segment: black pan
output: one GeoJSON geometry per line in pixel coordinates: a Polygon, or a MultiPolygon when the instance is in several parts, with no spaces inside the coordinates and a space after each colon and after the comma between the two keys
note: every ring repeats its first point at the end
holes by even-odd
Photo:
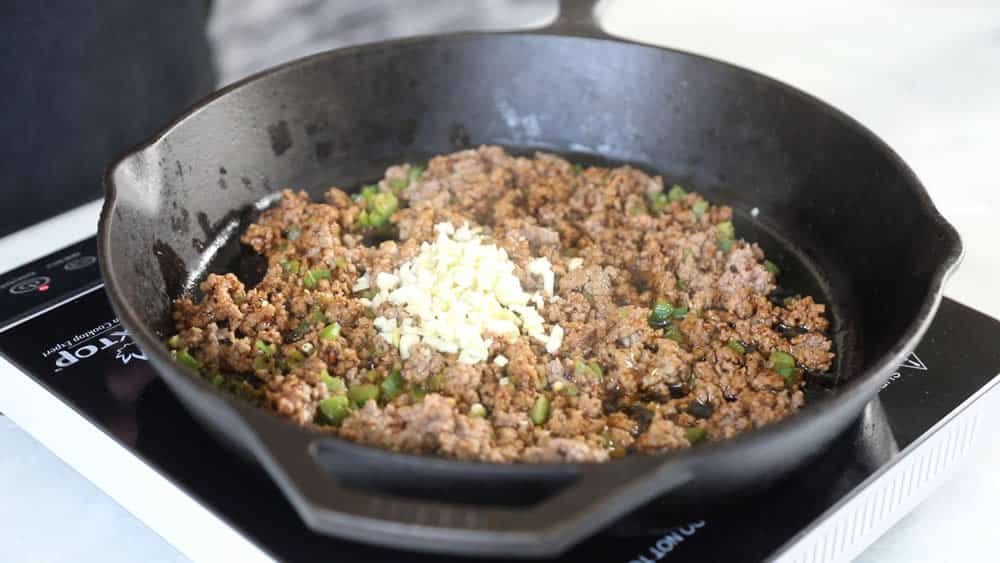
{"type": "Polygon", "coordinates": [[[468,554],[534,556],[554,554],[656,496],[667,494],[675,502],[690,502],[768,483],[822,449],[852,421],[922,336],[938,306],[944,280],[960,260],[961,243],[954,229],[939,215],[913,172],[871,132],[825,103],[765,76],[700,56],[609,38],[594,26],[588,2],[563,2],[561,18],[543,30],[509,33],[466,33],[386,42],[320,54],[256,75],[207,99],[111,168],[98,239],[102,269],[113,307],[170,387],[208,429],[264,466],[310,528],[325,534],[408,549],[468,554]],[[599,465],[492,465],[392,453],[315,434],[225,396],[172,361],[162,341],[170,327],[171,300],[192,289],[210,271],[236,270],[251,279],[256,265],[237,243],[239,231],[284,187],[304,188],[317,195],[330,185],[353,186],[380,177],[386,165],[491,142],[519,151],[544,149],[586,159],[625,161],[679,182],[737,210],[736,232],[760,243],[783,270],[782,281],[789,289],[818,296],[831,307],[838,356],[834,374],[809,380],[807,408],[784,421],[727,441],[660,456],[633,456],[599,465]]]}

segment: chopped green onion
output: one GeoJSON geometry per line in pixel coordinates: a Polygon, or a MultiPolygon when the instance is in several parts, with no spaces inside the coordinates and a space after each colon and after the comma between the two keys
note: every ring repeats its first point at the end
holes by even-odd
{"type": "Polygon", "coordinates": [[[592,374],[599,378],[603,378],[604,374],[603,368],[595,361],[590,361],[592,362],[588,362],[588,366],[592,374]]]}
{"type": "Polygon", "coordinates": [[[802,370],[792,367],[782,367],[776,368],[776,372],[785,380],[786,386],[790,389],[794,389],[801,381],[802,370]]]}
{"type": "Polygon", "coordinates": [[[297,349],[293,349],[285,355],[286,359],[286,364],[291,368],[298,366],[305,358],[301,351],[297,349]]]}
{"type": "Polygon", "coordinates": [[[577,385],[570,383],[568,384],[564,384],[561,389],[558,390],[558,392],[564,395],[571,396],[577,396],[579,393],[579,389],[577,385]]]}
{"type": "Polygon", "coordinates": [[[305,320],[303,320],[295,327],[290,335],[290,340],[295,341],[300,339],[310,330],[311,326],[309,322],[305,320]]]}
{"type": "Polygon", "coordinates": [[[327,320],[326,316],[322,310],[317,307],[313,311],[309,319],[314,323],[323,323],[327,320]]]}
{"type": "Polygon", "coordinates": [[[363,228],[371,227],[369,216],[367,210],[362,210],[359,214],[357,218],[357,224],[363,228]]]}
{"type": "Polygon", "coordinates": [[[370,205],[369,220],[369,224],[374,227],[379,227],[384,225],[389,219],[399,208],[399,202],[397,197],[391,193],[382,192],[375,195],[372,199],[370,205]]]}
{"type": "Polygon", "coordinates": [[[573,173],[575,176],[579,176],[582,172],[583,170],[583,166],[579,164],[573,164],[571,168],[573,173]]]}
{"type": "Polygon", "coordinates": [[[775,276],[778,276],[780,273],[780,268],[773,262],[769,260],[764,260],[764,266],[766,270],[775,276]]]}
{"type": "Polygon", "coordinates": [[[733,239],[726,239],[720,238],[716,241],[719,249],[725,253],[728,253],[732,249],[733,243],[733,239]]]}
{"type": "Polygon", "coordinates": [[[180,347],[180,334],[176,334],[168,339],[167,343],[170,348],[175,349],[180,347]]]}
{"type": "Polygon", "coordinates": [[[326,370],[323,370],[320,375],[321,380],[326,386],[330,393],[337,394],[343,394],[346,392],[347,388],[343,378],[330,376],[326,370]]]}
{"type": "Polygon", "coordinates": [[[445,383],[445,379],[443,373],[439,373],[429,377],[427,381],[427,388],[433,391],[439,391],[443,389],[445,383]]]}
{"type": "Polygon", "coordinates": [[[411,403],[415,403],[423,400],[426,396],[426,392],[423,387],[418,385],[414,385],[409,389],[408,393],[411,403]]]}
{"type": "Polygon", "coordinates": [[[286,238],[290,241],[294,241],[298,239],[301,233],[301,228],[297,225],[291,225],[286,232],[286,238]]]}
{"type": "Polygon", "coordinates": [[[273,364],[273,360],[266,356],[261,355],[256,357],[253,362],[253,367],[255,371],[265,370],[269,370],[273,364]]]}
{"type": "Polygon", "coordinates": [[[357,200],[369,203],[372,198],[378,193],[378,187],[375,185],[364,185],[356,198],[357,200]]]}
{"type": "Polygon", "coordinates": [[[329,269],[322,268],[320,269],[313,269],[306,272],[303,278],[303,282],[305,287],[313,290],[317,285],[318,280],[323,279],[331,279],[331,273],[329,269]]]}
{"type": "Polygon", "coordinates": [[[282,262],[281,265],[284,271],[287,273],[298,274],[300,267],[300,260],[288,260],[282,262]]]}
{"type": "Polygon", "coordinates": [[[794,357],[787,353],[779,351],[772,351],[769,356],[769,361],[772,367],[776,369],[785,368],[794,368],[796,362],[794,357]]]}
{"type": "Polygon", "coordinates": [[[469,412],[469,416],[479,418],[483,418],[486,414],[486,410],[484,406],[480,403],[476,403],[470,406],[469,412]]]}
{"type": "Polygon", "coordinates": [[[701,218],[705,214],[708,209],[709,205],[707,201],[702,200],[697,202],[692,205],[692,211],[696,218],[701,218]]]}
{"type": "Polygon", "coordinates": [[[655,214],[659,214],[666,208],[669,203],[669,196],[661,192],[655,193],[647,193],[646,197],[649,209],[655,214]]]}
{"type": "Polygon", "coordinates": [[[349,414],[349,402],[347,396],[338,395],[323,400],[319,402],[318,407],[324,418],[331,423],[336,425],[341,423],[349,414]]]}
{"type": "Polygon", "coordinates": [[[734,227],[731,221],[726,221],[718,224],[717,227],[719,237],[732,240],[735,236],[734,227]]]}
{"type": "Polygon", "coordinates": [[[335,266],[339,269],[343,270],[347,270],[348,266],[347,261],[343,258],[338,256],[334,258],[335,266]]]}
{"type": "Polygon", "coordinates": [[[334,322],[324,327],[319,333],[319,339],[326,341],[331,341],[335,340],[339,337],[341,330],[341,326],[338,322],[334,322]]]}
{"type": "Polygon", "coordinates": [[[413,165],[410,169],[408,179],[410,184],[412,184],[418,180],[424,171],[424,167],[420,165],[413,165]]]}
{"type": "Polygon", "coordinates": [[[409,183],[408,179],[404,178],[396,178],[389,181],[389,186],[394,192],[399,193],[407,187],[409,183]]]}
{"type": "Polygon", "coordinates": [[[683,201],[687,197],[687,193],[684,188],[680,186],[675,184],[670,189],[667,194],[667,196],[670,202],[679,202],[683,201]]]}
{"type": "Polygon", "coordinates": [[[368,400],[377,400],[380,393],[379,386],[369,383],[350,386],[348,392],[348,397],[352,403],[360,407],[364,406],[368,400]]]}
{"type": "Polygon", "coordinates": [[[200,366],[199,361],[190,354],[188,348],[184,348],[174,352],[173,354],[177,362],[189,368],[197,370],[200,366]]]}
{"type": "Polygon", "coordinates": [[[536,399],[532,407],[531,407],[529,415],[534,424],[541,425],[545,423],[548,418],[550,405],[548,398],[544,395],[539,395],[536,399]]]}
{"type": "Polygon", "coordinates": [[[671,303],[663,299],[657,299],[648,319],[649,324],[654,327],[664,327],[674,313],[674,309],[671,303]]]}
{"type": "Polygon", "coordinates": [[[707,433],[703,428],[694,427],[690,428],[685,428],[685,435],[689,443],[693,445],[702,441],[706,438],[707,433]]]}
{"type": "Polygon", "coordinates": [[[403,392],[406,383],[398,370],[394,370],[381,382],[381,396],[387,401],[391,401],[403,392]]]}
{"type": "Polygon", "coordinates": [[[674,324],[670,324],[664,332],[664,336],[669,339],[673,340],[679,344],[683,343],[684,336],[678,326],[674,324]]]}
{"type": "Polygon", "coordinates": [[[689,311],[688,307],[678,307],[673,310],[672,314],[673,318],[678,319],[682,319],[686,316],[689,311]]]}
{"type": "Polygon", "coordinates": [[[628,213],[631,216],[636,216],[641,214],[645,214],[647,212],[647,208],[644,205],[638,204],[629,208],[628,213]]]}
{"type": "Polygon", "coordinates": [[[276,344],[270,344],[258,338],[255,342],[255,347],[258,352],[263,355],[269,357],[274,355],[276,351],[276,344]]]}
{"type": "Polygon", "coordinates": [[[745,354],[746,350],[744,346],[737,340],[733,339],[728,342],[727,345],[729,348],[740,354],[745,354]]]}

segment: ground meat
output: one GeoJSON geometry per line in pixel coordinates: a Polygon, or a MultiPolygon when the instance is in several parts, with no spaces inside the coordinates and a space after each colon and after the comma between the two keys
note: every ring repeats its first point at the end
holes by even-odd
{"type": "Polygon", "coordinates": [[[803,407],[803,374],[831,370],[834,356],[826,307],[809,296],[775,298],[778,279],[758,246],[730,236],[732,210],[676,188],[665,194],[663,179],[630,167],[575,167],[556,155],[512,156],[499,147],[479,147],[433,158],[422,168],[410,163],[388,167],[383,178],[358,195],[330,187],[322,204],[311,201],[304,192],[287,191],[244,232],[241,241],[267,261],[263,280],[250,289],[233,273],[208,275],[195,292],[174,302],[175,334],[169,342],[180,362],[195,366],[202,376],[301,425],[357,442],[401,451],[491,462],[600,462],[632,452],[654,453],[689,447],[702,436],[718,441],[779,420],[803,407]],[[469,365],[422,342],[412,347],[404,361],[395,343],[375,330],[374,317],[403,320],[407,311],[389,302],[370,307],[373,292],[358,282],[396,269],[435,237],[434,225],[443,222],[474,227],[506,252],[525,291],[542,291],[543,277],[527,273],[530,261],[545,257],[555,275],[555,294],[538,307],[546,323],[563,328],[562,345],[552,354],[531,337],[497,336],[490,341],[489,360],[469,365]],[[378,194],[399,204],[383,224],[368,200],[378,194]],[[779,368],[773,364],[780,354],[791,354],[796,366],[779,368]],[[331,420],[330,407],[348,408],[331,420]]]}

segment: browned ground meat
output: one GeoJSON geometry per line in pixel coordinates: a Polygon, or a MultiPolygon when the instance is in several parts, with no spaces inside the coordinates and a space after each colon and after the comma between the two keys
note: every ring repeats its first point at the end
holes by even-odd
{"type": "Polygon", "coordinates": [[[788,299],[780,306],[767,297],[777,287],[774,271],[758,246],[730,236],[732,209],[708,204],[701,196],[675,189],[667,196],[662,180],[632,168],[575,167],[558,156],[515,157],[494,146],[434,157],[422,172],[406,164],[389,168],[376,190],[396,194],[402,203],[391,217],[392,236],[365,227],[366,201],[331,187],[323,204],[310,201],[306,194],[285,191],[280,203],[247,229],[241,241],[268,259],[267,272],[258,286],[248,289],[233,274],[211,275],[201,284],[201,301],[185,297],[174,303],[177,334],[170,341],[180,361],[194,366],[206,377],[314,430],[389,449],[495,462],[598,462],[633,451],[657,452],[686,447],[702,439],[722,439],[784,418],[803,406],[802,371],[829,371],[834,357],[825,307],[809,297],[788,299]],[[351,289],[361,275],[392,271],[433,237],[433,225],[443,221],[477,225],[509,255],[526,290],[536,289],[540,280],[524,273],[528,260],[545,256],[556,275],[556,299],[541,310],[547,323],[557,323],[566,330],[561,348],[552,355],[530,338],[494,338],[489,357],[503,354],[509,363],[465,364],[422,343],[414,347],[407,361],[376,332],[375,314],[393,319],[402,313],[386,302],[372,312],[351,289]],[[346,393],[353,402],[343,419],[330,421],[320,403],[346,393]],[[666,322],[651,323],[651,311],[657,301],[669,302],[675,311],[666,322]],[[531,411],[541,396],[548,400],[548,414],[540,421],[531,411]],[[381,387],[381,396],[367,400],[354,393],[381,387]],[[334,322],[340,333],[329,339],[334,322]]]}

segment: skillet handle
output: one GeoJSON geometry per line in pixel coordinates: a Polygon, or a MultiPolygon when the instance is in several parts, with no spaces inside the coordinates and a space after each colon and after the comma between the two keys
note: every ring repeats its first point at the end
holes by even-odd
{"type": "Polygon", "coordinates": [[[558,13],[556,19],[547,26],[539,30],[545,32],[552,32],[562,34],[598,37],[607,37],[606,33],[602,30],[595,16],[595,10],[600,0],[559,0],[558,7],[558,13]]]}
{"type": "MultiPolygon", "coordinates": [[[[326,438],[318,438],[283,421],[259,419],[257,415],[272,417],[264,412],[245,417],[255,435],[256,457],[283,491],[307,526],[315,531],[356,541],[412,550],[467,555],[548,556],[555,555],[652,498],[688,482],[693,474],[690,468],[652,456],[634,459],[627,465],[616,463],[559,467],[571,469],[576,478],[573,482],[537,504],[525,507],[480,506],[406,498],[356,490],[337,479],[317,462],[320,456],[342,456],[345,464],[360,462],[351,452],[367,451],[365,455],[382,456],[383,465],[407,457],[416,469],[422,464],[462,464],[454,461],[406,456],[326,438]]],[[[490,482],[481,482],[479,486],[489,488],[490,482]]]]}

